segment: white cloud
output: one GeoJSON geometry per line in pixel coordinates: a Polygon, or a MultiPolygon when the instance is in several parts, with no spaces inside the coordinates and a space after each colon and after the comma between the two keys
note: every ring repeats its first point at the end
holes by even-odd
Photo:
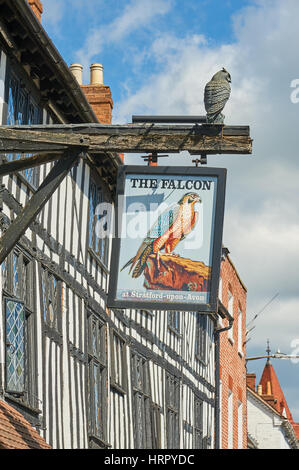
{"type": "MultiPolygon", "coordinates": [[[[159,72],[152,73],[140,88],[128,88],[128,95],[115,106],[114,122],[130,122],[132,114],[204,114],[203,93],[205,84],[218,69],[225,65],[232,75],[232,95],[224,111],[227,124],[250,124],[254,151],[252,156],[221,156],[209,157],[209,164],[228,167],[228,176],[224,242],[231,251],[231,256],[248,290],[248,312],[253,312],[262,307],[276,292],[280,292],[280,304],[276,302],[256,327],[249,346],[264,347],[268,336],[273,344],[283,337],[284,345],[290,344],[298,324],[299,304],[298,290],[299,236],[298,182],[299,178],[298,151],[298,123],[299,105],[292,104],[290,83],[294,79],[299,78],[297,51],[299,36],[297,21],[299,14],[299,2],[295,0],[259,0],[255,5],[240,12],[234,20],[236,41],[216,47],[210,47],[208,42],[201,34],[179,38],[166,33],[154,40],[148,52],[160,68],[159,72]]],[[[190,164],[191,157],[171,156],[173,164],[190,164]]]]}
{"type": "Polygon", "coordinates": [[[63,17],[64,16],[67,3],[66,1],[56,0],[43,0],[43,10],[42,21],[45,27],[50,26],[55,28],[55,32],[58,33],[59,29],[59,24],[63,17]]]}
{"type": "Polygon", "coordinates": [[[157,16],[166,14],[170,9],[172,4],[172,0],[144,0],[131,0],[125,7],[121,15],[117,17],[110,23],[93,28],[88,35],[83,46],[76,54],[77,58],[86,70],[87,69],[93,57],[98,56],[105,45],[111,45],[120,42],[137,30],[148,25],[157,16]]]}

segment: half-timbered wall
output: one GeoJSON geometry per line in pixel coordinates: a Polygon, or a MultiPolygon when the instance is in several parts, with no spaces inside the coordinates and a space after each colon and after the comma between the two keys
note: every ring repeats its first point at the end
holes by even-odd
{"type": "MultiPolygon", "coordinates": [[[[94,240],[94,228],[98,220],[94,209],[99,202],[110,201],[111,196],[98,174],[85,159],[81,159],[64,180],[22,238],[1,271],[0,284],[3,300],[0,306],[0,360],[1,366],[0,385],[4,398],[19,408],[54,448],[86,448],[90,447],[135,448],[201,448],[213,446],[214,426],[214,319],[194,312],[168,312],[136,310],[108,311],[105,301],[109,278],[109,258],[111,247],[109,240],[94,240]],[[26,312],[18,333],[9,347],[7,340],[7,303],[8,298],[26,312]],[[19,275],[13,261],[18,254],[29,269],[26,281],[31,297],[31,304],[18,292],[13,291],[15,276],[19,275]],[[8,390],[7,359],[12,363],[12,373],[20,374],[18,390],[8,390]],[[14,349],[22,337],[24,341],[18,372],[14,359],[14,349]]],[[[26,106],[13,101],[9,87],[11,74],[23,83],[22,88],[29,106],[32,98],[37,107],[36,115],[45,123],[51,123],[53,118],[40,103],[38,91],[19,68],[11,64],[5,53],[1,51],[0,74],[0,115],[4,125],[19,114],[11,106],[26,106]]],[[[35,185],[25,174],[17,173],[2,178],[0,192],[0,219],[2,232],[20,211],[35,189],[35,185]]],[[[52,168],[53,162],[38,168],[34,182],[41,182],[52,168]]],[[[23,108],[23,120],[30,122],[27,108],[23,108]]],[[[8,155],[9,160],[19,155],[8,155]]],[[[18,318],[15,310],[13,318],[18,318]]]]}

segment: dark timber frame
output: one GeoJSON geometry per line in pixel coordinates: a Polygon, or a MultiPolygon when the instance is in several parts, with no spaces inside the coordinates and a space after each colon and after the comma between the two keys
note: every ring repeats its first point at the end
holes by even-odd
{"type": "Polygon", "coordinates": [[[109,152],[109,159],[113,161],[114,166],[118,167],[117,156],[113,152],[123,153],[164,152],[178,153],[182,151],[187,151],[192,155],[201,154],[252,154],[252,140],[250,136],[250,130],[248,126],[199,125],[167,125],[145,124],[123,125],[105,125],[91,124],[30,125],[10,126],[0,126],[0,154],[15,152],[23,154],[37,152],[36,155],[9,162],[5,162],[0,165],[0,176],[36,166],[53,161],[58,160],[44,181],[18,216],[11,224],[0,240],[0,262],[1,264],[53,194],[80,156],[87,153],[92,154],[91,160],[95,166],[101,166],[103,158],[109,152]]]}
{"type": "Polygon", "coordinates": [[[58,187],[70,170],[79,156],[80,152],[78,150],[69,154],[67,158],[63,158],[56,163],[43,182],[20,213],[7,229],[0,240],[0,265],[33,221],[58,187]]]}
{"type": "Polygon", "coordinates": [[[229,126],[205,124],[201,125],[166,125],[144,124],[122,125],[82,124],[76,125],[70,124],[62,125],[0,126],[0,153],[16,152],[23,153],[46,151],[44,152],[63,151],[75,146],[79,146],[91,153],[116,152],[122,153],[165,152],[178,153],[186,150],[192,154],[252,154],[252,140],[250,136],[250,130],[248,126],[229,126]]]}

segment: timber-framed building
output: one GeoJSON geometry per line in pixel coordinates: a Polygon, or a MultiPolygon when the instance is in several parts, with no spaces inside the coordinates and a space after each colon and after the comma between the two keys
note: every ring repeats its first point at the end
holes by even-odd
{"type": "MultiPolygon", "coordinates": [[[[111,242],[108,238],[101,240],[96,237],[95,228],[101,216],[94,213],[99,202],[113,202],[117,168],[123,162],[118,154],[104,153],[95,157],[89,154],[75,165],[4,261],[1,268],[0,353],[0,400],[20,412],[52,448],[62,449],[97,448],[213,448],[215,440],[215,332],[218,317],[193,313],[122,310],[109,310],[106,305],[110,258],[111,242]]],[[[104,84],[95,84],[94,90],[82,88],[61,57],[37,18],[42,10],[40,0],[0,0],[0,118],[2,124],[26,124],[95,123],[110,118],[102,107],[112,110],[112,100],[104,84]],[[98,91],[101,96],[100,104],[92,106],[92,100],[98,91]]],[[[49,163],[1,177],[0,200],[0,220],[2,235],[31,197],[54,165],[49,163]]],[[[11,161],[21,157],[17,154],[1,155],[2,161],[11,161]]]]}

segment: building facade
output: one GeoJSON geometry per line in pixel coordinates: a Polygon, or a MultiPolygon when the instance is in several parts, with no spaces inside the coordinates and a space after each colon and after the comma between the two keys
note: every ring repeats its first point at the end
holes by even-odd
{"type": "Polygon", "coordinates": [[[247,395],[248,417],[248,438],[249,442],[254,443],[253,448],[266,449],[299,449],[299,425],[294,421],[271,361],[268,359],[265,365],[259,384],[256,387],[256,373],[247,373],[247,395]]]}
{"type": "Polygon", "coordinates": [[[228,249],[225,249],[223,259],[221,266],[221,273],[219,289],[219,296],[220,304],[229,314],[230,318],[226,318],[220,321],[219,328],[225,330],[219,333],[219,362],[220,366],[219,375],[219,404],[220,408],[218,444],[220,449],[243,449],[247,448],[247,411],[246,388],[246,365],[245,361],[246,351],[246,342],[245,338],[246,330],[246,300],[247,290],[240,278],[236,269],[227,253],[228,249]]]}
{"type": "MultiPolygon", "coordinates": [[[[97,159],[90,155],[80,159],[61,184],[2,264],[0,287],[2,298],[0,313],[0,400],[20,412],[53,449],[113,448],[213,448],[215,444],[215,331],[218,317],[191,312],[130,310],[108,310],[106,300],[110,274],[111,239],[96,237],[97,223],[108,224],[103,214],[97,214],[96,207],[103,202],[113,204],[117,169],[122,162],[119,155],[104,154],[97,159]]],[[[109,88],[96,80],[82,87],[66,65],[39,22],[43,7],[39,0],[0,0],[0,121],[2,125],[44,124],[110,122],[113,103],[109,88]]],[[[1,177],[0,202],[1,234],[11,224],[55,164],[51,162],[31,169],[1,177]]],[[[2,155],[2,162],[21,158],[18,154],[2,155]]],[[[236,404],[240,396],[237,388],[233,399],[236,404]]],[[[223,374],[223,394],[228,382],[223,374]]]]}

